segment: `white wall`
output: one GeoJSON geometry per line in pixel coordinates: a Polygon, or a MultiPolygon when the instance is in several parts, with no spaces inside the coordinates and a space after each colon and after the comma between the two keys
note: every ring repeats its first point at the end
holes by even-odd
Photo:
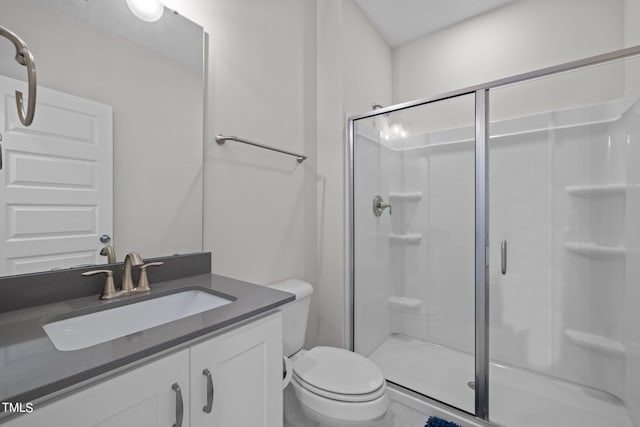
{"type": "Polygon", "coordinates": [[[623,0],[522,0],[497,9],[400,46],[393,51],[393,91],[394,103],[430,96],[561,63],[621,48],[623,44],[623,0]]]}
{"type": "Polygon", "coordinates": [[[343,345],[344,253],[344,178],[343,99],[349,99],[359,109],[366,109],[373,102],[390,103],[390,52],[380,39],[371,39],[372,31],[355,6],[337,1],[322,2],[282,0],[268,2],[194,1],[165,1],[167,5],[202,25],[209,34],[208,140],[217,133],[232,134],[305,154],[310,158],[300,166],[292,158],[233,143],[220,147],[213,143],[205,147],[205,250],[213,250],[213,272],[263,284],[290,277],[302,277],[316,285],[307,344],[343,345]],[[362,54],[346,57],[348,43],[370,45],[362,54]],[[361,83],[350,95],[342,97],[343,79],[361,83]],[[342,37],[342,16],[356,23],[346,39],[342,37]],[[362,67],[363,74],[342,64],[347,60],[362,67]],[[342,75],[346,68],[355,74],[342,75]]]}
{"type": "MultiPolygon", "coordinates": [[[[114,113],[114,222],[113,244],[120,260],[131,250],[138,251],[144,258],[201,251],[202,247],[202,81],[202,71],[185,68],[156,53],[123,39],[97,30],[79,21],[45,9],[34,0],[7,0],[2,2],[0,23],[18,32],[34,52],[38,73],[38,85],[112,105],[114,113]]],[[[9,55],[3,55],[3,65],[15,64],[9,55]]],[[[25,78],[24,67],[19,67],[17,78],[25,78]]]]}
{"type": "Polygon", "coordinates": [[[314,305],[317,311],[317,344],[334,345],[341,346],[343,341],[344,309],[344,205],[343,176],[344,152],[342,148],[344,111],[343,103],[342,60],[342,0],[317,1],[317,99],[318,103],[317,116],[318,147],[317,151],[318,179],[318,226],[317,231],[318,263],[318,283],[322,290],[315,297],[314,305]]]}
{"type": "Polygon", "coordinates": [[[343,94],[344,110],[347,116],[370,110],[374,102],[386,106],[390,105],[392,101],[392,50],[370,23],[353,0],[343,0],[342,5],[342,23],[343,29],[342,36],[343,94]]]}
{"type": "Polygon", "coordinates": [[[345,273],[344,232],[345,206],[344,202],[345,180],[345,120],[348,115],[368,110],[374,102],[385,105],[391,104],[391,52],[388,46],[372,27],[352,0],[317,1],[318,14],[318,171],[322,184],[319,195],[318,281],[324,292],[318,297],[318,308],[320,317],[318,344],[343,345],[345,273]]]}
{"type": "MultiPolygon", "coordinates": [[[[207,137],[205,145],[204,248],[213,252],[213,272],[260,284],[265,284],[290,277],[300,277],[316,285],[316,297],[324,292],[317,281],[317,195],[323,181],[317,177],[316,92],[316,17],[315,2],[290,0],[261,1],[205,0],[176,1],[164,3],[203,26],[209,37],[207,137]],[[219,146],[212,139],[217,133],[237,136],[307,155],[308,159],[300,165],[291,157],[232,142],[219,146]]],[[[309,338],[315,340],[319,322],[312,315],[309,338]]]]}

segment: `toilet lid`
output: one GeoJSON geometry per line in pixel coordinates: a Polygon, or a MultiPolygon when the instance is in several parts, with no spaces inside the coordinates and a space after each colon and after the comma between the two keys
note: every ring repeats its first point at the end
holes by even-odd
{"type": "Polygon", "coordinates": [[[384,383],[384,378],[379,368],[372,362],[360,355],[343,349],[319,346],[312,349],[294,362],[294,373],[297,378],[316,388],[333,393],[348,395],[361,395],[373,393],[381,388],[384,383]]]}

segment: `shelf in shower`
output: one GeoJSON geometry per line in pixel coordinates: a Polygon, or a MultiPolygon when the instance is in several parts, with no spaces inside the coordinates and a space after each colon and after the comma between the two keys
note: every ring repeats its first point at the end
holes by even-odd
{"type": "Polygon", "coordinates": [[[423,303],[420,299],[409,297],[392,296],[388,300],[389,305],[393,308],[410,309],[419,309],[423,303]]]}
{"type": "Polygon", "coordinates": [[[626,254],[626,248],[619,246],[603,246],[585,242],[566,242],[565,246],[568,251],[578,254],[588,256],[609,258],[622,257],[626,254]]]}
{"type": "Polygon", "coordinates": [[[607,184],[603,185],[587,185],[567,186],[565,189],[568,194],[578,196],[586,197],[604,195],[625,195],[627,190],[632,187],[627,184],[607,184]]]}
{"type": "Polygon", "coordinates": [[[390,242],[405,244],[417,245],[421,243],[422,238],[421,234],[414,233],[406,234],[400,234],[390,233],[388,237],[389,237],[390,242]]]}
{"type": "Polygon", "coordinates": [[[389,194],[389,199],[392,200],[411,202],[419,202],[422,198],[422,192],[393,192],[389,194]]]}
{"type": "Polygon", "coordinates": [[[616,340],[603,336],[569,329],[565,329],[564,332],[568,339],[575,344],[579,346],[599,351],[614,356],[623,357],[625,354],[625,348],[623,344],[616,340]]]}

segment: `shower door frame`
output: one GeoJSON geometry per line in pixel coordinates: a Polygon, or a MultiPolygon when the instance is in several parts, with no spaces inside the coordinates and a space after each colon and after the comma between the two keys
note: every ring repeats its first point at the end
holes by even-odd
{"type": "Polygon", "coordinates": [[[354,312],[355,258],[354,177],[354,121],[373,117],[466,95],[474,94],[475,98],[475,294],[475,417],[489,422],[489,295],[488,280],[489,268],[488,264],[489,200],[488,185],[489,91],[496,88],[600,64],[640,55],[640,45],[536,70],[449,92],[439,95],[380,108],[348,117],[346,122],[345,189],[345,252],[346,264],[345,275],[344,334],[343,347],[354,351],[354,312]]]}

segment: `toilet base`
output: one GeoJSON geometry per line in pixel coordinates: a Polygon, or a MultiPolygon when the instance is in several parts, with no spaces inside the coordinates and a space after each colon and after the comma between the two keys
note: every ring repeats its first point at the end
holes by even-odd
{"type": "Polygon", "coordinates": [[[332,419],[313,411],[301,404],[293,388],[291,383],[283,390],[284,418],[284,426],[287,427],[379,427],[384,416],[379,419],[362,422],[348,422],[332,419]]]}

